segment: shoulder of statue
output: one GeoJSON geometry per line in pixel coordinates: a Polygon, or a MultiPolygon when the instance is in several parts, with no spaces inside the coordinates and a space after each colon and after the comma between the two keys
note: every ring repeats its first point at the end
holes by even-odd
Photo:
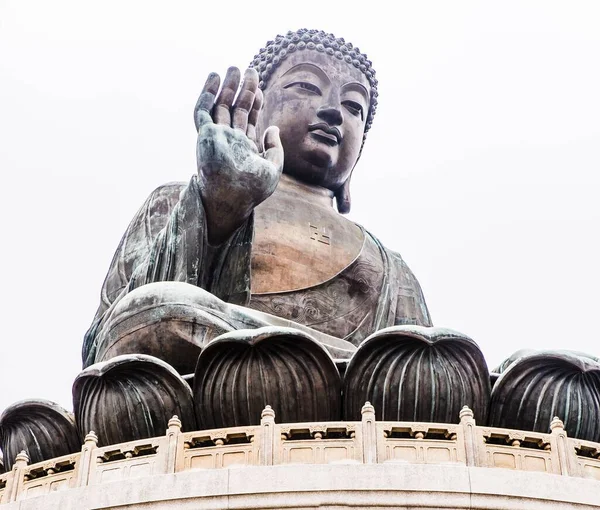
{"type": "Polygon", "coordinates": [[[158,199],[161,197],[174,196],[178,196],[181,192],[189,183],[178,181],[173,181],[161,185],[155,188],[149,195],[149,199],[158,199]]]}
{"type": "Polygon", "coordinates": [[[179,200],[182,191],[186,188],[188,184],[184,182],[170,182],[156,187],[148,196],[138,214],[140,213],[147,214],[147,211],[151,211],[164,209],[165,207],[170,210],[179,200]]]}
{"type": "Polygon", "coordinates": [[[366,235],[370,236],[375,243],[379,248],[382,254],[388,261],[390,266],[394,268],[399,274],[400,278],[411,285],[419,285],[415,275],[404,260],[399,252],[386,248],[377,237],[362,227],[366,235]]]}
{"type": "Polygon", "coordinates": [[[385,256],[389,259],[391,263],[402,266],[406,267],[406,264],[399,253],[388,248],[372,233],[360,225],[356,223],[354,224],[361,229],[365,235],[370,237],[371,239],[377,246],[385,256]]]}
{"type": "Polygon", "coordinates": [[[121,247],[125,250],[127,244],[131,244],[131,239],[144,238],[148,242],[152,242],[157,233],[163,228],[171,212],[180,199],[181,192],[188,186],[183,182],[170,182],[159,186],[152,191],[138,210],[132,219],[121,243],[121,247]]]}

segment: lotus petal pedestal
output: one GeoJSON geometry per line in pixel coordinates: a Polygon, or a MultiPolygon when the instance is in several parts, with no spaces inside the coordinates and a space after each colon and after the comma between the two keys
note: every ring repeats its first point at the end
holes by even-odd
{"type": "Polygon", "coordinates": [[[395,326],[380,331],[367,338],[354,354],[345,373],[344,388],[344,419],[356,419],[360,414],[361,408],[365,401],[371,402],[377,411],[377,418],[381,420],[437,422],[448,422],[458,415],[462,407],[466,405],[472,409],[478,423],[486,423],[490,394],[490,382],[486,362],[477,344],[471,339],[453,330],[415,326],[395,326]]]}
{"type": "Polygon", "coordinates": [[[281,327],[264,327],[252,330],[240,330],[224,334],[207,345],[199,357],[194,379],[194,396],[198,420],[202,427],[209,428],[257,424],[259,416],[266,405],[270,405],[283,422],[301,422],[321,420],[339,420],[341,413],[341,380],[334,361],[322,345],[308,335],[296,329],[281,327]]]}
{"type": "Polygon", "coordinates": [[[6,409],[0,417],[0,436],[5,468],[11,470],[16,457],[21,451],[25,449],[31,463],[39,462],[79,451],[81,446],[73,415],[55,403],[45,400],[31,400],[18,401],[6,409]]]}
{"type": "Polygon", "coordinates": [[[110,360],[92,365],[79,374],[74,383],[73,390],[74,407],[77,424],[82,435],[93,430],[99,438],[99,445],[106,445],[153,437],[164,433],[165,424],[174,415],[178,415],[186,430],[194,430],[196,426],[191,389],[188,385],[170,365],[156,358],[145,355],[122,355],[110,360]]]}
{"type": "Polygon", "coordinates": [[[489,425],[497,427],[511,428],[541,432],[549,432],[552,419],[556,416],[563,421],[569,436],[596,442],[600,441],[600,422],[598,414],[600,407],[600,364],[590,356],[563,351],[527,352],[521,357],[512,361],[496,382],[492,394],[489,425]]]}

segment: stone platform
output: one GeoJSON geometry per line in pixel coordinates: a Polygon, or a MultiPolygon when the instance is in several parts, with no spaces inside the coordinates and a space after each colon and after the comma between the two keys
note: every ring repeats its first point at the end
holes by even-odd
{"type": "Polygon", "coordinates": [[[600,444],[569,438],[560,421],[554,420],[549,434],[477,426],[469,409],[462,409],[459,424],[395,422],[377,422],[371,405],[364,405],[361,422],[342,422],[278,424],[270,407],[264,410],[260,425],[183,433],[178,418],[171,419],[165,436],[99,448],[95,434],[88,434],[81,452],[28,466],[26,454],[19,455],[12,471],[0,477],[0,500],[5,510],[178,509],[313,509],[319,508],[428,509],[600,509],[600,444]]]}

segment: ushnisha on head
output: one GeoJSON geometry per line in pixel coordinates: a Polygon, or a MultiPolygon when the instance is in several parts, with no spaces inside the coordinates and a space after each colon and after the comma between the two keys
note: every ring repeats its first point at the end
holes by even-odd
{"type": "Polygon", "coordinates": [[[290,32],[271,41],[256,55],[250,66],[259,73],[259,88],[264,92],[264,103],[257,125],[257,132],[264,132],[269,125],[278,126],[285,156],[283,172],[303,182],[327,188],[335,193],[339,212],[346,213],[350,208],[349,181],[354,167],[359,158],[366,134],[372,123],[377,104],[377,80],[370,60],[351,44],[340,38],[322,31],[301,29],[296,32],[290,32]]]}

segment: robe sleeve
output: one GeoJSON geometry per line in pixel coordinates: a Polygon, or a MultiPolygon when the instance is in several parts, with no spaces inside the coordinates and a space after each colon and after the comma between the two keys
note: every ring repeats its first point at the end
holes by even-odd
{"type": "Polygon", "coordinates": [[[95,355],[95,339],[103,318],[120,298],[132,290],[149,283],[168,281],[185,282],[202,288],[226,302],[242,305],[248,304],[250,297],[250,271],[253,230],[253,215],[225,242],[217,247],[210,246],[207,240],[206,217],[196,176],[194,175],[188,185],[169,185],[156,189],[132,220],[114,256],[102,289],[100,305],[94,320],[84,339],[82,355],[85,367],[93,363],[95,355]]]}
{"type": "Polygon", "coordinates": [[[412,325],[431,326],[433,325],[420,284],[408,266],[399,254],[394,252],[388,252],[394,266],[392,273],[395,277],[395,283],[397,295],[397,300],[395,310],[394,325],[412,325]]]}
{"type": "Polygon", "coordinates": [[[253,216],[225,242],[218,247],[210,247],[207,240],[206,218],[196,176],[194,176],[187,187],[182,191],[179,202],[175,205],[167,223],[154,241],[146,258],[134,271],[127,287],[128,292],[145,284],[164,281],[184,282],[201,287],[226,302],[243,305],[249,303],[250,291],[250,271],[253,216]]]}
{"type": "Polygon", "coordinates": [[[373,325],[373,331],[396,325],[411,325],[432,326],[432,321],[420,285],[412,272],[399,254],[384,247],[382,243],[373,235],[369,234],[376,244],[379,250],[383,264],[383,272],[382,284],[373,325]]]}

